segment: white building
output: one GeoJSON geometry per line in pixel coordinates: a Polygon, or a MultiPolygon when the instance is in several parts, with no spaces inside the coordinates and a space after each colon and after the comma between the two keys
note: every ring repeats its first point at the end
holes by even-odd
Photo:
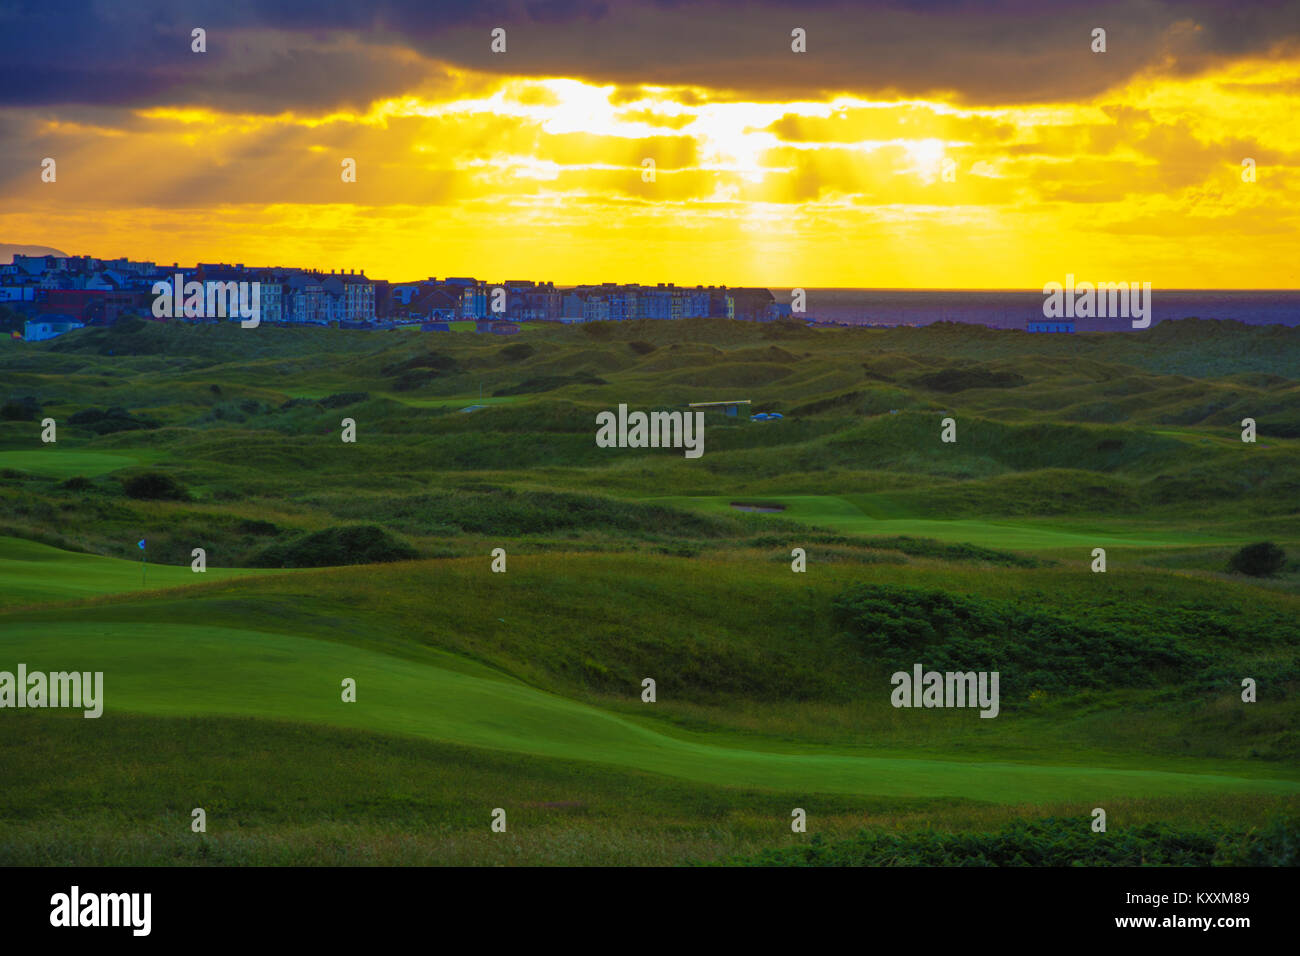
{"type": "Polygon", "coordinates": [[[65,320],[44,320],[42,321],[26,321],[24,329],[24,340],[29,342],[40,341],[51,339],[70,331],[85,327],[80,322],[65,320]]]}

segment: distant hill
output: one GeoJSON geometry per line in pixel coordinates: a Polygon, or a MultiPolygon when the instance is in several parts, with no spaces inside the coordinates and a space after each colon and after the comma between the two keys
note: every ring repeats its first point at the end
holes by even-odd
{"type": "Polygon", "coordinates": [[[32,245],[0,243],[0,265],[12,263],[15,255],[39,256],[52,255],[67,258],[67,254],[51,247],[32,245]]]}

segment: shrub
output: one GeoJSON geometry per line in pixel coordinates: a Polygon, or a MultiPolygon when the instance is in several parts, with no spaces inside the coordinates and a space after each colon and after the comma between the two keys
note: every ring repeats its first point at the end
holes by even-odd
{"type": "Polygon", "coordinates": [[[334,527],[300,536],[288,542],[272,544],[254,556],[250,563],[256,567],[275,567],[292,568],[340,566],[409,560],[419,557],[419,553],[377,525],[359,525],[334,527]]]}
{"type": "Polygon", "coordinates": [[[346,392],[333,394],[319,401],[320,406],[326,409],[331,409],[344,407],[369,400],[370,396],[368,392],[346,392]]]}
{"type": "Polygon", "coordinates": [[[299,408],[308,407],[321,408],[323,407],[318,400],[309,398],[292,398],[280,405],[278,410],[283,411],[299,408]]]}
{"type": "Polygon", "coordinates": [[[138,499],[163,500],[188,500],[190,496],[187,490],[171,476],[161,472],[147,472],[128,477],[123,484],[123,491],[130,497],[138,499]]]}
{"type": "Polygon", "coordinates": [[[636,340],[628,343],[628,347],[634,352],[640,355],[645,355],[654,351],[657,347],[651,343],[641,340],[636,340]]]}
{"type": "Polygon", "coordinates": [[[1273,575],[1282,569],[1286,561],[1286,555],[1282,548],[1270,542],[1261,542],[1243,547],[1229,559],[1228,566],[1230,571],[1258,577],[1273,575]]]}
{"type": "Polygon", "coordinates": [[[1193,612],[1168,609],[1164,615],[1140,615],[1134,620],[1094,621],[1040,608],[1025,609],[1009,602],[896,585],[853,585],[832,600],[833,618],[872,660],[893,670],[909,670],[916,662],[936,671],[999,671],[1004,696],[1021,699],[1037,688],[1052,693],[1087,687],[1154,686],[1166,673],[1187,681],[1209,663],[1206,653],[1188,646],[1187,635],[1199,635],[1198,626],[1216,624],[1193,612]]]}
{"type": "Polygon", "coordinates": [[[0,409],[0,419],[12,421],[34,421],[41,407],[35,398],[29,396],[21,399],[7,401],[0,409]]]}
{"type": "Polygon", "coordinates": [[[1270,821],[1258,831],[1249,832],[1239,840],[1229,842],[1221,849],[1220,858],[1217,862],[1223,865],[1235,865],[1257,867],[1266,866],[1273,867],[1280,866],[1293,867],[1300,866],[1300,815],[1292,814],[1273,816],[1270,821]]]}
{"type": "Polygon", "coordinates": [[[108,434],[116,432],[158,428],[158,422],[148,418],[133,416],[124,407],[114,406],[105,410],[93,408],[84,409],[73,414],[69,419],[70,424],[84,428],[98,435],[108,434]]]}
{"type": "Polygon", "coordinates": [[[245,519],[238,523],[235,530],[240,534],[268,536],[279,534],[279,528],[271,522],[257,519],[245,519]]]}
{"type": "Polygon", "coordinates": [[[92,481],[88,478],[83,476],[75,476],[69,478],[60,484],[60,488],[71,491],[82,492],[92,490],[94,486],[92,481]]]}
{"type": "MultiPolygon", "coordinates": [[[[1251,855],[1260,845],[1237,829],[1178,825],[1162,822],[1114,828],[1101,840],[1077,819],[1047,818],[1039,820],[1017,821],[990,833],[950,833],[931,831],[897,833],[864,830],[848,840],[829,842],[816,835],[807,845],[765,850],[753,856],[720,861],[724,865],[773,866],[1024,866],[1047,867],[1076,866],[1152,866],[1267,865],[1268,854],[1251,855]]],[[[1292,849],[1296,831],[1290,829],[1292,849]]],[[[1294,866],[1294,848],[1288,856],[1294,866]]]]}

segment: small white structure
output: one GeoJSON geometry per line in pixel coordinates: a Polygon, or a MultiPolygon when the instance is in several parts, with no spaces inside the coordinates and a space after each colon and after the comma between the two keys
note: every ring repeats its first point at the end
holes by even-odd
{"type": "Polygon", "coordinates": [[[30,342],[47,340],[77,329],[84,327],[83,323],[71,320],[47,320],[43,321],[26,321],[24,328],[24,340],[30,342]]]}

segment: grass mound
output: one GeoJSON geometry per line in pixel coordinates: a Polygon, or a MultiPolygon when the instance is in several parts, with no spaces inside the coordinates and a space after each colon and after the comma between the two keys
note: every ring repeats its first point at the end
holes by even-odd
{"type": "Polygon", "coordinates": [[[1013,388],[1027,385],[1027,379],[1015,372],[999,371],[978,367],[953,367],[917,377],[914,381],[915,384],[930,390],[949,394],[976,388],[1013,388]]]}
{"type": "Polygon", "coordinates": [[[607,385],[607,381],[593,374],[580,372],[570,375],[548,375],[531,377],[515,386],[499,389],[493,392],[494,397],[510,396],[551,391],[571,385],[607,385]]]}
{"type": "Polygon", "coordinates": [[[447,493],[434,493],[370,500],[351,499],[330,502],[334,513],[345,518],[366,516],[397,524],[412,533],[436,534],[463,533],[511,536],[542,534],[564,531],[621,532],[639,535],[715,538],[741,529],[737,522],[658,505],[630,502],[598,495],[558,492],[463,488],[447,493]]]}
{"type": "Polygon", "coordinates": [[[980,562],[1010,567],[1039,567],[1049,563],[1041,559],[966,543],[947,544],[930,538],[916,538],[909,536],[862,539],[861,546],[868,547],[895,550],[911,556],[940,558],[944,560],[980,562]]]}
{"type": "Polygon", "coordinates": [[[74,413],[69,419],[69,423],[97,435],[103,435],[121,431],[142,430],[157,428],[159,423],[155,420],[134,416],[120,405],[105,409],[88,408],[74,413]]]}
{"type": "Polygon", "coordinates": [[[357,525],[330,528],[300,536],[287,542],[272,544],[254,556],[250,563],[254,567],[302,568],[353,565],[411,560],[419,556],[415,550],[376,525],[357,525]]]}

